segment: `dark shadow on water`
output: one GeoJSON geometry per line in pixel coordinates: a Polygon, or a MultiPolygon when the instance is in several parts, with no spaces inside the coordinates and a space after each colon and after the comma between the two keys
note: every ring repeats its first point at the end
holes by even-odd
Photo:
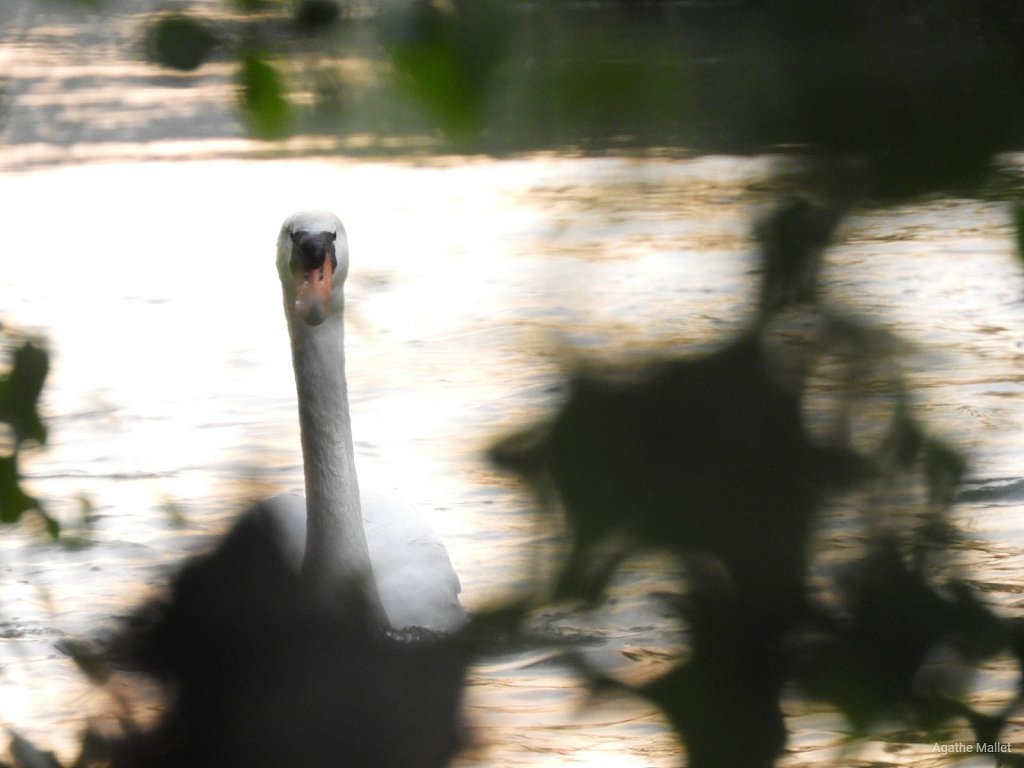
{"type": "Polygon", "coordinates": [[[350,765],[392,767],[417,765],[438,768],[447,764],[463,742],[460,708],[468,652],[463,639],[416,632],[386,633],[358,607],[344,608],[311,598],[257,517],[250,515],[209,555],[194,559],[175,579],[171,595],[134,615],[132,629],[113,641],[112,662],[156,677],[168,692],[167,708],[155,729],[137,730],[113,746],[113,766],[322,766],[350,765]]]}
{"type": "MultiPolygon", "coordinates": [[[[570,396],[550,422],[496,444],[493,458],[529,478],[546,500],[552,483],[573,535],[558,587],[560,596],[599,600],[618,562],[637,549],[668,548],[684,562],[689,587],[676,609],[691,633],[688,660],[655,681],[635,688],[662,709],[685,742],[690,767],[772,766],[788,740],[781,702],[787,689],[831,706],[845,717],[851,735],[866,735],[897,721],[941,741],[952,726],[969,725],[968,741],[1000,743],[1003,730],[1019,708],[1016,699],[994,715],[972,709],[963,698],[979,663],[1003,650],[1020,658],[1022,636],[1017,623],[999,618],[969,589],[949,553],[958,536],[948,514],[967,464],[914,417],[908,392],[892,372],[892,341],[823,305],[816,297],[817,263],[841,217],[842,207],[799,199],[782,203],[759,227],[764,280],[759,318],[750,330],[716,352],[617,371],[583,366],[573,378],[570,396]],[[812,565],[813,535],[831,498],[859,493],[867,527],[849,539],[853,556],[833,566],[812,565]],[[809,432],[804,402],[824,363],[833,364],[826,385],[841,405],[809,432]],[[887,406],[867,412],[872,423],[888,425],[883,436],[867,449],[852,438],[883,377],[887,406]],[[882,490],[906,499],[896,512],[878,503],[882,490]]],[[[592,669],[594,680],[614,684],[592,669]]]]}

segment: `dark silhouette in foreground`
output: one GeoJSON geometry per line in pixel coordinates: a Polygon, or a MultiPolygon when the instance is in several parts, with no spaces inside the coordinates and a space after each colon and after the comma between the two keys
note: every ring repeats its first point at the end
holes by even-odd
{"type": "Polygon", "coordinates": [[[460,639],[423,632],[385,633],[367,610],[357,605],[326,605],[310,593],[254,515],[244,518],[213,553],[190,562],[176,579],[169,599],[147,607],[135,617],[135,628],[115,642],[121,662],[158,678],[168,691],[168,708],[155,729],[131,737],[115,748],[114,766],[249,766],[257,768],[352,766],[440,768],[448,763],[461,743],[459,710],[467,655],[460,639]]]}
{"type": "MultiPolygon", "coordinates": [[[[945,560],[955,534],[946,514],[965,467],[960,458],[913,419],[907,393],[891,370],[891,340],[821,306],[817,296],[818,262],[840,218],[839,208],[798,199],[783,203],[759,228],[763,281],[760,310],[750,330],[712,354],[654,362],[634,371],[582,369],[572,380],[571,395],[549,424],[501,442],[493,450],[494,459],[532,479],[542,491],[553,481],[574,537],[560,580],[560,596],[599,599],[617,564],[636,549],[667,548],[680,556],[689,584],[676,609],[690,630],[686,660],[660,678],[634,689],[660,706],[683,739],[691,768],[768,767],[782,754],[787,737],[781,702],[786,689],[828,702],[845,716],[853,734],[864,734],[889,717],[932,732],[960,718],[973,728],[972,742],[995,740],[1019,703],[1015,700],[996,716],[984,716],[963,702],[964,685],[979,661],[1001,650],[1020,651],[1019,631],[984,608],[945,560]],[[814,536],[827,502],[833,494],[902,489],[906,495],[917,482],[928,488],[923,503],[911,502],[889,519],[872,511],[879,498],[864,493],[865,511],[874,526],[851,542],[857,556],[834,568],[812,563],[814,536]],[[885,407],[867,412],[887,425],[886,435],[868,448],[850,440],[866,398],[878,396],[878,380],[886,381],[885,407]],[[839,405],[829,415],[804,412],[812,371],[839,405]]],[[[616,684],[594,671],[595,682],[616,684]]]]}

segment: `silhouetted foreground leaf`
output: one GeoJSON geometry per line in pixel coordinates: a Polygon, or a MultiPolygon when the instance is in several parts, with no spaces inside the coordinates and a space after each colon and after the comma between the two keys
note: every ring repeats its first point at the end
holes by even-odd
{"type": "Polygon", "coordinates": [[[962,458],[915,422],[899,377],[887,372],[886,406],[873,415],[889,432],[870,448],[851,441],[859,401],[878,395],[878,378],[864,373],[893,367],[880,337],[819,305],[816,287],[817,263],[839,218],[838,211],[795,200],[784,204],[759,227],[764,281],[755,326],[721,349],[706,355],[659,362],[631,371],[582,370],[572,380],[569,398],[548,424],[495,446],[494,458],[533,479],[542,495],[553,481],[573,535],[558,592],[598,600],[617,564],[635,548],[668,548],[684,562],[689,587],[676,609],[690,631],[689,658],[670,672],[635,690],[660,706],[685,741],[690,768],[768,768],[781,754],[787,738],[780,700],[784,690],[800,690],[839,709],[857,735],[895,718],[914,728],[935,729],[955,720],[970,722],[978,740],[998,740],[1018,701],[995,716],[978,713],[964,702],[965,685],[979,662],[1001,651],[1021,652],[1016,630],[991,612],[945,566],[944,552],[955,533],[946,515],[966,466],[962,458]],[[829,574],[829,589],[810,592],[812,540],[823,506],[835,490],[907,489],[923,483],[922,500],[888,519],[872,509],[867,492],[862,513],[871,521],[854,558],[829,574]],[[808,395],[808,376],[825,361],[834,367],[826,386],[844,403],[811,437],[802,403],[808,395]],[[800,344],[786,344],[787,330],[793,324],[810,330],[800,344]]]}
{"type": "Polygon", "coordinates": [[[6,372],[0,373],[0,424],[5,424],[10,430],[11,444],[0,450],[0,523],[14,523],[19,521],[25,512],[34,510],[42,517],[51,536],[59,534],[59,524],[48,516],[39,501],[25,492],[20,483],[19,455],[24,443],[46,444],[47,431],[38,411],[38,403],[49,368],[49,354],[36,343],[25,341],[14,347],[10,366],[6,372]]]}
{"type": "Polygon", "coordinates": [[[15,456],[0,456],[0,523],[13,523],[18,522],[24,512],[36,508],[37,503],[35,499],[25,493],[21,487],[17,461],[15,456]]]}
{"type": "Polygon", "coordinates": [[[330,768],[348,765],[375,768],[443,768],[462,743],[460,707],[467,651],[461,638],[423,634],[410,638],[387,635],[361,611],[325,604],[304,589],[296,572],[284,562],[278,544],[251,518],[244,518],[213,554],[192,561],[175,580],[170,598],[137,614],[134,628],[118,641],[117,657],[167,683],[171,703],[156,729],[131,736],[115,750],[114,767],[147,767],[244,765],[253,768],[330,768]]]}
{"type": "Polygon", "coordinates": [[[300,0],[296,6],[295,15],[296,21],[300,26],[308,28],[316,28],[332,24],[338,20],[342,13],[340,2],[336,0],[300,0]]]}
{"type": "Polygon", "coordinates": [[[914,724],[932,728],[970,711],[959,702],[972,665],[1008,647],[1010,633],[962,584],[948,584],[939,589],[929,583],[921,572],[908,566],[895,541],[884,538],[872,545],[863,558],[840,575],[837,618],[812,637],[803,638],[797,657],[797,677],[805,690],[837,706],[858,733],[864,732],[884,717],[902,717],[914,724]],[[929,665],[929,657],[944,651],[942,663],[929,665]]]}
{"type": "Polygon", "coordinates": [[[11,752],[18,768],[63,768],[52,752],[42,751],[32,743],[16,733],[12,733],[11,746],[11,752]]]}
{"type": "Polygon", "coordinates": [[[17,446],[29,439],[43,445],[46,440],[46,429],[39,416],[37,406],[49,368],[49,357],[45,350],[30,341],[21,344],[15,349],[10,370],[0,380],[0,419],[13,429],[17,446]]]}
{"type": "Polygon", "coordinates": [[[148,29],[146,39],[146,52],[149,60],[166,67],[183,71],[194,71],[205,62],[212,51],[217,41],[216,37],[206,24],[190,16],[180,13],[168,13],[158,18],[148,29]]]}
{"type": "Polygon", "coordinates": [[[1024,204],[1018,201],[1013,205],[1012,210],[1013,219],[1015,230],[1015,239],[1016,251],[1018,258],[1024,259],[1024,204]]]}

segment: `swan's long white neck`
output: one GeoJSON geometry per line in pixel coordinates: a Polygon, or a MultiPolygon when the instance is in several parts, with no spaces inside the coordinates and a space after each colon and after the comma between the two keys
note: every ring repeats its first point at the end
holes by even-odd
{"type": "Polygon", "coordinates": [[[284,302],[290,337],[298,400],[304,468],[307,512],[307,539],[302,569],[304,578],[319,595],[331,600],[335,598],[353,599],[352,589],[362,587],[364,601],[370,612],[386,620],[372,571],[361,512],[345,371],[344,328],[339,296],[334,297],[339,306],[318,326],[309,325],[294,314],[294,298],[285,291],[284,302]]]}

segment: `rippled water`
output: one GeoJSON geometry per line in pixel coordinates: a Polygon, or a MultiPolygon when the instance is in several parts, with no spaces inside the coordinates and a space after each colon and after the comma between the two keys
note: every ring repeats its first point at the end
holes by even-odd
{"type": "MultiPolygon", "coordinates": [[[[550,572],[548,531],[537,529],[520,486],[485,463],[481,450],[491,439],[549,412],[559,402],[561,375],[579,353],[618,358],[710,350],[746,326],[757,282],[750,231],[752,219],[770,203],[771,158],[632,159],[555,157],[375,162],[253,159],[262,149],[246,139],[231,113],[230,71],[216,63],[178,89],[122,53],[137,44],[140,16],[114,26],[84,15],[74,35],[40,3],[12,0],[0,60],[13,73],[4,86],[18,107],[5,116],[0,201],[6,225],[0,259],[0,321],[44,337],[54,365],[43,400],[51,444],[26,462],[31,486],[57,515],[72,523],[84,498],[97,518],[85,549],[58,551],[23,529],[0,536],[0,722],[68,755],[85,716],[108,706],[53,645],[64,636],[94,632],[163,584],[172,565],[223,529],[247,500],[302,486],[293,387],[273,254],[279,222],[296,207],[329,205],[345,219],[353,249],[347,292],[349,372],[357,445],[364,459],[389,468],[445,538],[471,610],[542,584],[550,572]],[[205,139],[168,140],[201,117],[205,139]]],[[[901,362],[915,390],[917,415],[969,456],[977,485],[1022,479],[1024,410],[1022,273],[1005,205],[947,197],[888,210],[860,210],[846,221],[824,273],[826,295],[840,307],[911,342],[901,362]]],[[[586,709],[583,682],[551,658],[526,655],[481,660],[469,679],[467,714],[480,744],[460,758],[459,766],[671,766],[683,750],[656,712],[638,700],[614,699],[586,709]]],[[[542,621],[592,639],[591,658],[627,679],[643,679],[672,661],[679,629],[643,598],[670,583],[671,565],[634,562],[622,573],[618,603],[584,620],[552,614],[542,621]]],[[[964,561],[977,588],[1006,615],[1021,615],[1024,494],[968,496],[956,513],[972,542],[964,561]]],[[[836,714],[791,701],[788,766],[835,763],[841,736],[836,714]]],[[[897,735],[864,745],[854,759],[888,765],[937,763],[941,758],[897,735]]],[[[982,703],[1006,699],[1008,662],[994,661],[975,694],[982,703]]],[[[1017,723],[1007,736],[1018,745],[1024,737],[1017,723]]]]}
{"type": "MultiPolygon", "coordinates": [[[[43,406],[52,426],[51,445],[28,462],[32,488],[61,516],[73,520],[78,496],[88,498],[98,518],[93,546],[74,552],[57,551],[18,531],[3,538],[3,688],[5,722],[67,749],[83,713],[102,705],[52,645],[64,633],[88,633],[162,582],[167,567],[226,523],[246,499],[302,485],[291,373],[272,251],[277,227],[289,210],[312,203],[334,206],[348,223],[353,263],[347,290],[351,386],[357,443],[362,455],[389,467],[447,540],[470,609],[538,583],[551,565],[537,561],[538,532],[517,487],[480,458],[488,439],[545,414],[558,401],[560,374],[575,350],[626,357],[641,347],[683,352],[710,348],[744,327],[754,289],[750,220],[767,202],[756,190],[772,161],[717,158],[677,161],[535,157],[511,161],[376,163],[274,161],[104,165],[10,174],[0,179],[0,195],[20,224],[8,232],[0,285],[5,321],[46,337],[55,363],[43,406]],[[173,526],[170,508],[189,524],[173,526]]],[[[847,222],[825,272],[826,291],[835,302],[912,342],[904,362],[929,425],[971,454],[976,478],[1020,479],[1024,313],[1007,209],[997,204],[948,199],[884,211],[860,211],[847,222]]],[[[463,765],[673,765],[681,749],[655,712],[637,701],[613,701],[585,710],[582,684],[553,660],[486,659],[471,676],[467,710],[484,745],[463,757],[463,765]]],[[[963,505],[959,517],[978,542],[970,557],[971,572],[993,602],[1015,615],[1020,609],[1021,504],[1005,499],[963,505]]],[[[650,674],[672,650],[673,623],[652,611],[595,616],[596,657],[630,675],[650,674]]],[[[798,765],[835,755],[836,717],[794,707],[791,762],[798,765]]],[[[654,588],[640,563],[622,581],[626,603],[654,588]]]]}

